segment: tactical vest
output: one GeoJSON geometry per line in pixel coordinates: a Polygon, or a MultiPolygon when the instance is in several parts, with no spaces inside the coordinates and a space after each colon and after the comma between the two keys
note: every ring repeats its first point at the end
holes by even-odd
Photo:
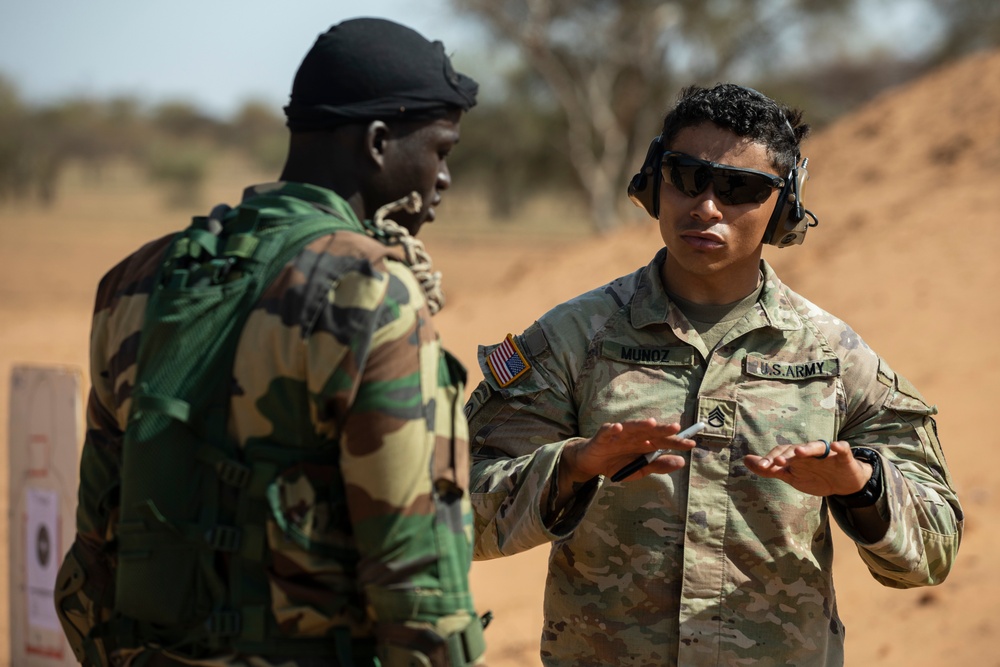
{"type": "MultiPolygon", "coordinates": [[[[226,216],[224,226],[213,217],[198,217],[167,249],[146,309],[137,361],[137,372],[123,447],[114,630],[118,647],[157,647],[195,659],[233,650],[252,655],[331,656],[331,638],[302,639],[281,637],[269,612],[270,595],[264,566],[267,489],[279,471],[301,462],[328,462],[336,453],[312,453],[269,445],[243,452],[226,432],[236,345],[250,312],[282,268],[311,240],[338,230],[361,231],[358,224],[333,215],[273,219],[261,217],[252,200],[226,216]]],[[[350,659],[352,644],[346,628],[336,642],[336,656],[342,664],[358,664],[350,659]]]]}

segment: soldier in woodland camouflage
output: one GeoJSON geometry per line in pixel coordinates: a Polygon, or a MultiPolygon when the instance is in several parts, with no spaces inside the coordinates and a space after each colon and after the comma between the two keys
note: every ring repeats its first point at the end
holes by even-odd
{"type": "MultiPolygon", "coordinates": [[[[137,356],[144,334],[144,317],[172,236],[149,243],[114,267],[100,282],[93,320],[88,428],[82,456],[76,540],[61,570],[56,604],[72,646],[84,664],[282,666],[482,664],[481,628],[467,583],[472,550],[467,425],[460,411],[465,370],[443,349],[430,317],[443,303],[438,277],[416,235],[451,183],[446,158],[458,140],[460,117],[475,104],[476,82],[453,71],[441,45],[393,22],[358,18],[337,25],[319,37],[299,68],[286,112],[291,133],[289,156],[280,182],[248,188],[239,207],[219,207],[207,221],[203,240],[250,215],[259,229],[329,218],[339,229],[308,242],[285,263],[252,308],[239,335],[231,377],[226,431],[237,450],[282,453],[287,464],[265,479],[251,481],[266,497],[264,525],[237,524],[245,539],[218,553],[215,562],[224,582],[258,533],[262,543],[223,597],[245,601],[237,623],[167,645],[160,629],[115,607],[122,489],[129,488],[121,451],[136,394],[137,356]],[[248,605],[254,594],[264,603],[248,605]]],[[[166,579],[158,586],[183,588],[187,581],[166,579]]]]}
{"type": "Polygon", "coordinates": [[[901,588],[940,584],[952,569],[962,533],[963,516],[939,442],[932,407],[846,324],[787,288],[761,258],[762,245],[799,243],[809,222],[801,206],[804,164],[799,164],[799,143],[808,131],[799,114],[750,89],[724,83],[711,89],[689,88],[670,112],[630,192],[659,222],[664,245],[648,265],[552,309],[521,334],[479,350],[484,378],[467,404],[473,452],[472,481],[477,560],[511,555],[541,544],[551,544],[541,644],[544,665],[817,666],[843,665],[845,630],[838,613],[832,576],[834,522],[852,539],[874,578],[885,586],[901,588]],[[605,423],[636,419],[706,424],[689,453],[681,448],[616,484],[608,478],[635,456],[635,451],[621,456],[586,439],[605,423]]]}

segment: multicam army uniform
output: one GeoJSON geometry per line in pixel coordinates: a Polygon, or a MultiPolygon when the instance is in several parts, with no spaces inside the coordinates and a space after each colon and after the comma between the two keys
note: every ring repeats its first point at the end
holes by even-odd
{"type": "MultiPolygon", "coordinates": [[[[377,637],[402,646],[419,645],[424,627],[446,634],[475,618],[467,578],[471,557],[471,512],[468,499],[467,425],[458,410],[465,372],[441,347],[424,294],[398,247],[388,247],[368,236],[348,205],[330,190],[288,182],[249,189],[244,204],[265,193],[269,202],[259,216],[307,216],[330,210],[350,220],[355,232],[336,232],[309,243],[282,271],[262,296],[242,332],[234,366],[229,431],[241,446],[263,439],[283,447],[331,451],[330,464],[301,464],[279,474],[273,483],[278,500],[266,527],[272,615],[286,638],[329,638],[347,628],[356,640],[377,637]],[[461,498],[446,509],[434,501],[435,492],[461,498]]],[[[86,573],[87,583],[68,604],[69,620],[82,629],[109,615],[113,597],[118,476],[124,427],[129,411],[141,325],[153,278],[170,237],[148,244],[116,266],[102,280],[97,295],[91,342],[92,389],[88,405],[88,428],[82,456],[77,539],[71,555],[86,573]]],[[[232,655],[196,664],[260,666],[300,664],[297,660],[232,655]]],[[[309,664],[337,665],[331,641],[330,661],[303,660],[309,664]]]]}
{"type": "Polygon", "coordinates": [[[833,554],[830,514],[854,541],[874,577],[886,586],[902,588],[940,583],[948,573],[957,552],[963,523],[931,416],[934,412],[907,381],[892,371],[848,326],[782,285],[766,262],[760,300],[710,353],[677,306],[670,302],[659,276],[666,254],[662,249],[650,265],[553,309],[507,345],[508,353],[479,350],[485,378],[467,404],[473,447],[473,505],[476,517],[476,559],[490,559],[553,541],[546,587],[542,656],[545,665],[841,665],[845,630],[838,615],[831,572],[833,554]],[[680,472],[617,484],[603,478],[559,517],[546,516],[560,452],[567,439],[593,435],[602,423],[643,418],[709,424],[680,472]],[[884,492],[877,505],[890,522],[887,534],[876,543],[866,543],[838,504],[802,493],[784,482],[752,475],[742,463],[746,453],[762,455],[779,443],[802,443],[818,439],[843,440],[878,450],[885,473],[884,492]]]}

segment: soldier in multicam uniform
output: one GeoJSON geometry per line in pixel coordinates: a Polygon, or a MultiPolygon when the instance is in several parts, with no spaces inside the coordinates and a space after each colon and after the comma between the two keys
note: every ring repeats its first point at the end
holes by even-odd
{"type": "MultiPolygon", "coordinates": [[[[122,447],[135,389],[136,358],[153,281],[172,236],[151,242],[113,268],[100,283],[93,320],[88,428],[82,456],[76,540],[61,570],[56,604],[77,657],[86,664],[277,666],[482,664],[481,628],[468,587],[472,523],[469,503],[467,426],[462,413],[464,369],[442,348],[430,316],[443,304],[438,278],[415,235],[451,183],[445,158],[458,140],[460,116],[475,104],[477,83],[453,71],[441,45],[389,20],[358,19],[338,24],[319,37],[297,72],[287,113],[292,142],[281,182],[248,188],[239,207],[217,213],[216,225],[239,218],[243,210],[253,210],[258,224],[285,223],[329,214],[341,221],[342,229],[310,241],[283,266],[252,309],[237,342],[229,403],[228,434],[238,447],[302,453],[302,460],[262,481],[270,509],[264,526],[238,526],[247,538],[216,560],[223,575],[251,545],[249,528],[266,537],[241,576],[263,585],[239,593],[246,604],[256,595],[266,603],[238,609],[242,622],[219,634],[163,647],[143,634],[150,624],[132,623],[131,643],[119,643],[126,618],[115,608],[115,576],[119,566],[119,485],[124,489],[122,447]]],[[[187,584],[168,579],[157,583],[167,589],[187,584]]]]}
{"type": "Polygon", "coordinates": [[[783,246],[801,242],[812,215],[801,207],[805,165],[798,146],[808,129],[800,115],[751,89],[722,83],[712,89],[688,88],[668,115],[641,171],[630,184],[630,196],[658,220],[664,244],[649,265],[554,308],[521,334],[479,351],[484,378],[467,405],[473,451],[472,493],[477,535],[475,559],[491,559],[551,542],[540,652],[545,665],[842,665],[845,629],[838,614],[832,577],[831,517],[852,540],[876,581],[897,589],[941,583],[949,573],[958,550],[964,520],[940,446],[931,406],[847,325],[786,287],[761,257],[763,242],[783,246]],[[672,453],[672,474],[634,474],[615,484],[608,478],[623,461],[593,463],[587,437],[602,423],[641,418],[705,424],[692,451],[672,453]]]}

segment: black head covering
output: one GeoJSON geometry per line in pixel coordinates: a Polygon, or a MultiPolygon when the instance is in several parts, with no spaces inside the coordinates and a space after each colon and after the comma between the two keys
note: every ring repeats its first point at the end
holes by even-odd
{"type": "Polygon", "coordinates": [[[305,57],[295,76],[290,102],[285,108],[288,127],[293,131],[323,130],[347,123],[377,120],[434,118],[451,107],[466,111],[475,105],[478,84],[470,78],[454,71],[440,41],[431,42],[414,30],[385,19],[360,18],[341,22],[320,36],[305,57]]]}

